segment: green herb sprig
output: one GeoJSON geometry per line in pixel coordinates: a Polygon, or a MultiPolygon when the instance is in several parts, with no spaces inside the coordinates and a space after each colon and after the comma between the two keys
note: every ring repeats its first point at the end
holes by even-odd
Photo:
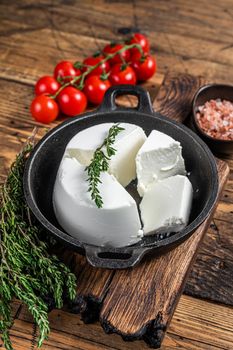
{"type": "Polygon", "coordinates": [[[99,183],[101,183],[100,176],[101,172],[106,172],[109,168],[109,161],[111,157],[116,154],[116,149],[112,145],[114,144],[116,137],[120,132],[124,130],[121,126],[120,128],[119,123],[114,125],[109,129],[108,136],[104,140],[102,144],[95,150],[93,157],[89,166],[87,166],[85,170],[87,171],[88,175],[87,181],[89,182],[88,192],[91,192],[91,198],[99,209],[103,206],[103,200],[100,194],[98,187],[99,183]]]}
{"type": "Polygon", "coordinates": [[[0,209],[0,234],[1,238],[0,247],[0,331],[2,339],[7,350],[13,350],[9,335],[9,330],[12,325],[11,310],[10,304],[13,298],[19,299],[26,304],[34,319],[39,329],[38,348],[42,345],[44,339],[48,338],[49,331],[48,310],[47,302],[49,297],[53,298],[56,307],[61,308],[63,304],[63,295],[65,291],[71,301],[75,298],[76,286],[76,278],[64,264],[54,255],[49,254],[49,246],[39,238],[43,232],[39,226],[34,224],[24,198],[22,180],[25,162],[33,146],[31,142],[28,142],[13,164],[6,181],[2,187],[0,193],[1,208],[0,209]]]}

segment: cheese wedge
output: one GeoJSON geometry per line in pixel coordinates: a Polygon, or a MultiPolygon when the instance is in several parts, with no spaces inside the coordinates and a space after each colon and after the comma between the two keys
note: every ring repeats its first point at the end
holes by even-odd
{"type": "Polygon", "coordinates": [[[186,174],[184,162],[181,152],[182,148],[179,142],[176,141],[171,137],[163,133],[153,129],[146,141],[142,146],[139,151],[136,157],[136,167],[138,182],[138,191],[141,196],[143,195],[149,185],[150,185],[154,182],[177,174],[184,175],[186,174]]]}
{"type": "MultiPolygon", "coordinates": [[[[113,146],[116,150],[116,154],[112,156],[109,162],[109,173],[115,176],[122,186],[126,187],[132,180],[136,178],[136,171],[135,158],[138,151],[147,138],[142,128],[133,124],[127,123],[120,123],[120,126],[125,129],[118,134],[116,138],[113,146]]],[[[66,154],[77,159],[82,164],[86,166],[90,164],[92,158],[95,150],[102,144],[104,139],[107,137],[109,130],[114,123],[102,123],[86,129],[80,132],[71,139],[66,148],[66,154]]]]}
{"type": "Polygon", "coordinates": [[[92,199],[88,190],[87,173],[84,166],[79,163],[76,159],[64,156],[58,171],[55,183],[53,195],[53,204],[56,217],[60,225],[71,235],[75,237],[82,242],[100,246],[122,247],[136,243],[141,239],[142,234],[141,225],[136,203],[126,190],[117,181],[113,175],[103,172],[100,179],[99,190],[104,203],[102,208],[98,208],[92,199]]]}
{"type": "Polygon", "coordinates": [[[188,178],[180,175],[176,175],[153,183],[152,185],[148,187],[140,204],[141,216],[143,224],[143,229],[144,235],[150,234],[151,231],[156,231],[156,233],[166,233],[177,232],[183,229],[188,223],[191,208],[193,192],[192,185],[188,178]]]}

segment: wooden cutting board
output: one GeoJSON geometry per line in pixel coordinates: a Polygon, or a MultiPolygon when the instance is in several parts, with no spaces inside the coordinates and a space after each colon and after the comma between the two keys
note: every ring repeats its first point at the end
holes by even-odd
{"type": "MultiPolygon", "coordinates": [[[[154,348],[160,347],[162,341],[184,287],[190,269],[195,259],[198,248],[209,225],[214,212],[214,209],[210,216],[195,232],[189,239],[173,250],[157,258],[146,259],[134,269],[114,271],[94,268],[89,265],[84,257],[70,251],[63,252],[62,256],[65,262],[70,266],[77,276],[77,294],[75,302],[67,308],[70,312],[81,313],[84,322],[89,323],[99,320],[105,332],[120,334],[124,340],[131,341],[141,339],[154,348]]],[[[165,79],[153,103],[154,110],[183,123],[190,113],[193,95],[199,86],[204,83],[202,79],[187,75],[173,76],[169,75],[165,79]]],[[[220,186],[219,191],[219,197],[227,178],[229,169],[226,163],[220,160],[216,160],[217,162],[220,186]]],[[[129,97],[119,101],[124,104],[134,105],[135,100],[129,97]]]]}

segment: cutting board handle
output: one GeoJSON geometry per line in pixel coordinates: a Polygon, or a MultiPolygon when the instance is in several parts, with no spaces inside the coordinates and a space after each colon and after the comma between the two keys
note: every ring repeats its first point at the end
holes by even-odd
{"type": "Polygon", "coordinates": [[[171,119],[175,120],[179,122],[182,122],[191,114],[193,98],[196,92],[205,81],[202,77],[198,77],[192,76],[188,74],[179,74],[177,75],[167,74],[153,102],[153,107],[155,111],[171,119]]]}

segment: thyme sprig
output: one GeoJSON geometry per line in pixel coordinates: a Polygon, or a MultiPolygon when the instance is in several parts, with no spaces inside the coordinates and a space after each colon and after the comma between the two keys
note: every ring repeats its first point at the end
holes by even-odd
{"type": "Polygon", "coordinates": [[[1,239],[0,246],[0,331],[2,339],[7,350],[13,350],[9,335],[9,330],[12,325],[11,310],[10,303],[14,297],[26,304],[34,319],[39,329],[38,348],[49,335],[48,306],[48,298],[52,299],[57,308],[61,308],[63,304],[63,295],[65,291],[71,301],[75,298],[76,284],[76,278],[64,264],[54,255],[49,255],[49,244],[44,242],[39,238],[46,233],[36,224],[31,216],[23,195],[23,187],[22,180],[25,162],[33,146],[30,140],[12,165],[9,174],[5,183],[1,188],[0,193],[1,206],[0,211],[0,235],[1,239]]]}
{"type": "Polygon", "coordinates": [[[119,123],[113,125],[109,130],[108,134],[101,145],[95,150],[93,157],[89,166],[87,166],[85,170],[87,171],[88,175],[87,181],[89,182],[88,190],[91,194],[91,198],[99,209],[103,206],[103,200],[100,193],[98,186],[101,182],[100,178],[101,172],[108,171],[109,167],[109,161],[112,156],[116,154],[116,149],[113,147],[116,137],[120,132],[124,130],[124,128],[120,127],[119,123]]]}

